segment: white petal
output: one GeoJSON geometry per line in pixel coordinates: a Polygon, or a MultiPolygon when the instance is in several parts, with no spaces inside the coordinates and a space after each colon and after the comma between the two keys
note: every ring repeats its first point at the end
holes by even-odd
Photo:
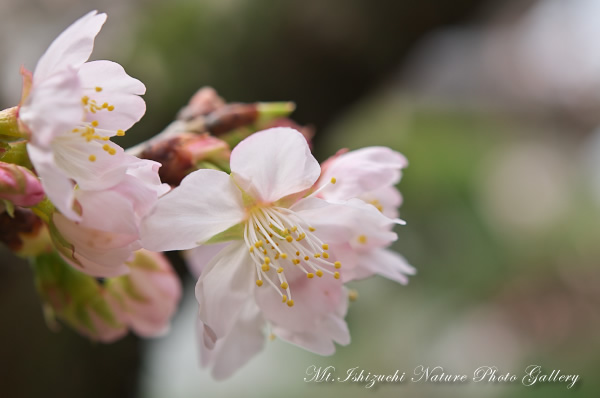
{"type": "Polygon", "coordinates": [[[206,330],[200,320],[198,331],[201,335],[198,342],[200,350],[201,361],[203,365],[212,367],[212,375],[217,380],[222,380],[231,376],[240,368],[244,365],[253,357],[263,349],[265,343],[265,339],[262,330],[264,323],[257,306],[251,301],[247,301],[240,309],[238,313],[234,324],[229,333],[223,338],[218,340],[211,350],[203,343],[206,330]]]}
{"type": "Polygon", "coordinates": [[[64,215],[71,220],[76,221],[80,220],[80,216],[73,210],[74,196],[74,184],[70,178],[54,163],[53,155],[51,151],[41,149],[29,143],[27,147],[29,157],[39,177],[45,192],[56,208],[64,215]]]}
{"type": "Polygon", "coordinates": [[[27,98],[19,110],[19,119],[24,123],[31,133],[31,141],[35,146],[46,147],[58,136],[70,130],[83,120],[84,111],[81,102],[81,86],[75,70],[66,68],[39,82],[35,81],[27,98]]]}
{"type": "Polygon", "coordinates": [[[233,149],[231,156],[231,166],[232,174],[241,188],[260,201],[270,203],[292,194],[302,191],[311,187],[318,178],[320,173],[320,166],[311,153],[305,138],[296,130],[289,128],[272,128],[254,134],[244,140],[233,149]]]}
{"type": "Polygon", "coordinates": [[[144,100],[139,95],[145,94],[145,86],[140,81],[129,76],[125,71],[122,66],[117,63],[109,61],[95,61],[84,64],[81,68],[79,74],[84,92],[89,101],[94,101],[99,107],[106,103],[106,108],[86,113],[86,122],[98,121],[98,129],[115,131],[120,129],[126,131],[144,115],[146,108],[144,100]],[[107,110],[110,104],[112,111],[107,110]]]}
{"type": "Polygon", "coordinates": [[[402,284],[408,284],[408,275],[414,275],[416,271],[406,260],[404,257],[390,250],[382,249],[377,249],[361,255],[358,262],[358,267],[368,270],[372,274],[378,274],[402,284]]]}
{"type": "Polygon", "coordinates": [[[75,247],[71,257],[64,256],[62,252],[63,257],[68,263],[86,274],[98,277],[112,277],[128,273],[129,269],[126,264],[132,257],[134,250],[138,249],[135,236],[120,234],[109,233],[81,226],[69,220],[59,213],[55,213],[53,219],[58,230],[65,239],[75,247]]]}
{"type": "Polygon", "coordinates": [[[245,302],[253,300],[252,294],[255,278],[255,271],[247,249],[243,242],[238,241],[231,244],[220,252],[206,267],[196,285],[196,297],[199,303],[199,319],[213,331],[217,339],[221,339],[229,333],[238,313],[245,302]]]}
{"type": "Polygon", "coordinates": [[[179,186],[158,200],[157,204],[148,217],[143,220],[141,227],[141,233],[142,243],[145,248],[153,251],[182,250],[193,248],[242,221],[245,215],[240,191],[226,173],[218,171],[203,169],[194,172],[184,178],[179,186]]]}
{"type": "Polygon", "coordinates": [[[76,21],[71,25],[56,38],[39,60],[34,73],[34,79],[45,79],[57,71],[66,67],[78,68],[89,59],[94,45],[95,38],[106,20],[106,14],[97,14],[97,11],[92,11],[76,21]]]}
{"type": "Polygon", "coordinates": [[[365,193],[396,184],[400,179],[401,175],[400,170],[408,165],[406,158],[401,154],[386,147],[369,147],[346,153],[332,160],[321,179],[322,183],[328,183],[333,176],[338,181],[323,190],[321,196],[329,200],[347,200],[358,197],[365,193]]]}
{"type": "Polygon", "coordinates": [[[188,268],[193,276],[197,279],[199,278],[205,266],[223,249],[231,243],[226,241],[225,243],[205,244],[183,252],[188,268]]]}

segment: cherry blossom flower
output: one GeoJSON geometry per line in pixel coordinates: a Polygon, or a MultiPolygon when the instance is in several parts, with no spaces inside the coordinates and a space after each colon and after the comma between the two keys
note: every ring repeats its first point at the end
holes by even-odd
{"type": "MultiPolygon", "coordinates": [[[[333,203],[346,202],[361,206],[360,201],[372,205],[371,213],[376,209],[391,220],[398,222],[398,208],[402,202],[402,196],[395,187],[402,177],[401,170],[408,165],[406,158],[401,154],[386,147],[368,147],[353,151],[340,153],[324,162],[321,177],[314,187],[320,187],[335,176],[340,182],[319,191],[318,196],[333,203]]],[[[374,218],[375,223],[368,225],[360,222],[355,225],[355,234],[346,242],[332,245],[331,250],[345,265],[344,282],[364,278],[378,274],[403,284],[408,283],[407,275],[415,275],[415,270],[404,257],[386,248],[395,240],[395,234],[385,234],[385,231],[391,232],[394,223],[374,218]]]]}
{"type": "Polygon", "coordinates": [[[210,367],[216,379],[228,377],[262,348],[264,343],[263,328],[267,325],[275,336],[319,354],[330,355],[336,350],[334,343],[349,344],[349,334],[344,318],[347,307],[347,293],[342,285],[341,274],[342,263],[329,252],[330,245],[347,243],[355,234],[357,225],[364,224],[374,240],[392,241],[396,235],[388,229],[378,230],[379,225],[387,226],[396,223],[359,199],[345,203],[330,203],[314,196],[302,197],[320,176],[320,166],[311,154],[306,141],[300,133],[290,128],[274,128],[254,134],[237,145],[231,153],[231,175],[218,171],[205,169],[192,172],[170,193],[161,198],[153,211],[142,223],[142,242],[144,247],[154,251],[190,249],[206,243],[218,243],[217,247],[201,246],[199,258],[206,260],[195,290],[199,305],[199,336],[202,365],[210,367]]]}
{"type": "Polygon", "coordinates": [[[110,141],[111,136],[121,135],[145,114],[145,103],[139,96],[145,93],[145,86],[139,81],[127,75],[119,64],[105,60],[86,62],[92,51],[95,37],[106,19],[106,15],[93,11],[76,21],[55,39],[38,62],[33,74],[23,70],[24,81],[23,96],[18,113],[20,123],[30,134],[30,140],[27,146],[28,153],[48,197],[65,216],[72,220],[79,220],[80,216],[73,208],[75,192],[73,188],[76,183],[80,189],[98,190],[115,185],[127,168],[122,149],[110,141]]]}
{"type": "Polygon", "coordinates": [[[170,189],[167,184],[161,184],[158,174],[159,163],[127,155],[128,169],[116,185],[102,190],[94,191],[79,189],[75,190],[74,195],[81,214],[79,221],[73,221],[59,213],[54,213],[52,222],[56,227],[59,236],[55,236],[55,243],[64,260],[74,267],[87,274],[98,277],[113,277],[129,272],[128,261],[132,260],[133,252],[141,248],[139,230],[141,221],[153,207],[158,197],[170,189]]]}

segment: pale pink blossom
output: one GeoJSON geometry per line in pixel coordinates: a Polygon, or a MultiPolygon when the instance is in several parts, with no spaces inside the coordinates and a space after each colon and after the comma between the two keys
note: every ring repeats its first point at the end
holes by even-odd
{"type": "Polygon", "coordinates": [[[260,350],[264,343],[263,330],[266,324],[275,336],[319,354],[330,355],[335,351],[334,342],[347,345],[351,339],[344,318],[347,306],[347,295],[342,283],[342,262],[330,251],[330,247],[351,243],[359,224],[374,243],[381,241],[388,243],[396,238],[390,227],[397,221],[382,215],[376,208],[357,199],[342,203],[331,203],[311,195],[302,197],[314,184],[321,174],[319,164],[311,154],[306,141],[299,132],[288,128],[275,128],[256,133],[238,144],[231,153],[231,175],[215,170],[198,170],[187,176],[177,188],[160,199],[152,213],[142,222],[142,242],[144,247],[154,251],[191,249],[204,244],[216,244],[220,246],[201,246],[196,254],[189,254],[199,263],[196,270],[200,275],[196,288],[199,310],[198,330],[202,365],[211,367],[215,378],[228,377],[260,350]]]}
{"type": "MultiPolygon", "coordinates": [[[[401,170],[408,165],[406,158],[401,154],[386,147],[369,147],[349,152],[341,151],[323,164],[321,176],[314,189],[326,185],[331,178],[337,179],[337,184],[325,186],[318,192],[318,196],[332,203],[345,203],[350,206],[372,207],[364,212],[374,213],[378,211],[396,223],[402,223],[398,218],[398,208],[402,202],[402,196],[395,187],[402,177],[401,170]]],[[[397,238],[392,230],[394,224],[374,217],[370,225],[358,220],[354,226],[354,234],[348,241],[332,245],[331,250],[344,264],[343,282],[369,277],[378,274],[403,284],[408,283],[408,275],[413,275],[415,270],[404,257],[386,248],[397,238]]]]}
{"type": "Polygon", "coordinates": [[[17,206],[21,206],[26,207],[33,206],[40,202],[44,196],[44,192],[40,182],[36,176],[26,168],[18,165],[0,162],[0,199],[8,200],[17,206]]]}
{"type": "Polygon", "coordinates": [[[129,167],[116,185],[102,190],[93,191],[82,189],[75,190],[75,201],[80,213],[80,221],[73,221],[58,212],[54,214],[53,221],[59,236],[55,236],[55,242],[63,258],[71,265],[83,272],[96,277],[113,277],[129,272],[128,262],[132,259],[133,252],[141,248],[140,239],[140,223],[152,208],[159,196],[170,190],[167,184],[161,184],[157,172],[160,165],[155,162],[127,155],[129,167]]]}
{"type": "Polygon", "coordinates": [[[30,140],[27,145],[28,153],[47,195],[57,208],[70,220],[79,220],[79,216],[73,207],[75,194],[73,188],[77,184],[79,188],[97,190],[115,185],[127,167],[122,148],[109,141],[112,136],[121,135],[145,114],[145,102],[138,96],[145,93],[145,86],[139,81],[127,75],[119,64],[104,60],[87,62],[93,48],[95,38],[106,19],[106,15],[93,11],[76,21],[56,38],[38,62],[33,75],[24,70],[24,82],[23,97],[19,110],[19,121],[30,134],[30,140]]]}

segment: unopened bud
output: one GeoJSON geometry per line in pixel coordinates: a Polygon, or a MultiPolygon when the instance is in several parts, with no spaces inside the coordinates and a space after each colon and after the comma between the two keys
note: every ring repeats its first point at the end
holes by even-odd
{"type": "Polygon", "coordinates": [[[105,286],[95,278],[80,272],[67,265],[56,252],[33,257],[33,267],[35,274],[35,284],[38,292],[44,302],[47,321],[51,327],[57,324],[57,318],[93,340],[104,342],[112,342],[124,336],[127,332],[127,327],[118,320],[107,296],[105,286]]]}
{"type": "Polygon", "coordinates": [[[203,87],[194,94],[186,107],[182,108],[177,117],[177,119],[187,121],[209,114],[225,106],[225,102],[212,87],[203,87]]]}
{"type": "Polygon", "coordinates": [[[2,242],[16,254],[23,257],[32,256],[51,251],[52,249],[52,243],[46,225],[31,210],[20,208],[15,208],[12,216],[7,212],[0,213],[0,242],[2,242]]]}
{"type": "Polygon", "coordinates": [[[107,293],[107,297],[119,322],[125,324],[137,334],[144,337],[155,337],[163,334],[168,330],[171,319],[175,312],[181,296],[181,284],[177,275],[164,255],[142,249],[136,252],[132,261],[128,262],[130,273],[116,278],[107,279],[105,286],[107,293]]]}
{"type": "Polygon", "coordinates": [[[206,164],[210,164],[217,168],[227,171],[229,167],[230,150],[228,144],[221,140],[207,134],[203,134],[199,135],[191,133],[184,133],[173,138],[159,142],[147,148],[141,153],[141,157],[159,162],[162,166],[159,170],[159,175],[162,181],[176,187],[186,175],[206,164]]]}
{"type": "Polygon", "coordinates": [[[19,128],[18,117],[17,119],[18,111],[18,107],[13,107],[0,111],[0,141],[13,141],[19,139],[28,138],[29,134],[24,130],[19,128]]]}
{"type": "Polygon", "coordinates": [[[0,199],[11,201],[14,205],[26,207],[34,206],[42,200],[44,196],[44,192],[40,181],[32,172],[25,168],[14,164],[0,162],[0,199]]]}

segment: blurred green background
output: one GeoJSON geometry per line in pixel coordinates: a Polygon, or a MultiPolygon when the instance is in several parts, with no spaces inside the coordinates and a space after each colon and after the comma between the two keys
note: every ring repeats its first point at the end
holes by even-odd
{"type": "Polygon", "coordinates": [[[94,58],[115,60],[147,85],[147,116],[119,143],[128,147],[161,131],[200,86],[214,86],[227,101],[296,101],[295,121],[316,127],[315,156],[322,161],[339,149],[384,144],[405,154],[410,163],[399,186],[405,200],[400,213],[409,225],[399,228],[396,248],[419,270],[406,288],[378,277],[352,284],[360,295],[347,315],[353,342],[325,359],[277,341],[228,381],[215,383],[197,364],[194,334],[195,306],[192,281],[181,262],[172,257],[185,280],[186,294],[169,336],[144,342],[132,335],[113,345],[93,344],[66,328],[54,333],[45,325],[28,264],[0,248],[0,397],[116,397],[289,396],[531,397],[598,396],[600,363],[600,268],[600,133],[595,130],[600,120],[600,23],[600,3],[596,0],[561,1],[421,0],[374,1],[364,0],[214,0],[132,1],[6,0],[0,5],[0,105],[7,107],[17,103],[20,91],[19,65],[31,68],[52,39],[74,20],[96,6],[110,15],[98,39],[94,58]],[[442,385],[409,382],[366,389],[363,384],[312,384],[303,382],[308,365],[334,365],[339,373],[356,366],[375,373],[412,372],[416,366],[443,366],[447,372],[471,374],[478,366],[490,365],[520,377],[515,384],[474,383],[442,385]],[[525,388],[519,381],[529,364],[581,375],[577,387],[570,390],[558,383],[525,388]]]}

